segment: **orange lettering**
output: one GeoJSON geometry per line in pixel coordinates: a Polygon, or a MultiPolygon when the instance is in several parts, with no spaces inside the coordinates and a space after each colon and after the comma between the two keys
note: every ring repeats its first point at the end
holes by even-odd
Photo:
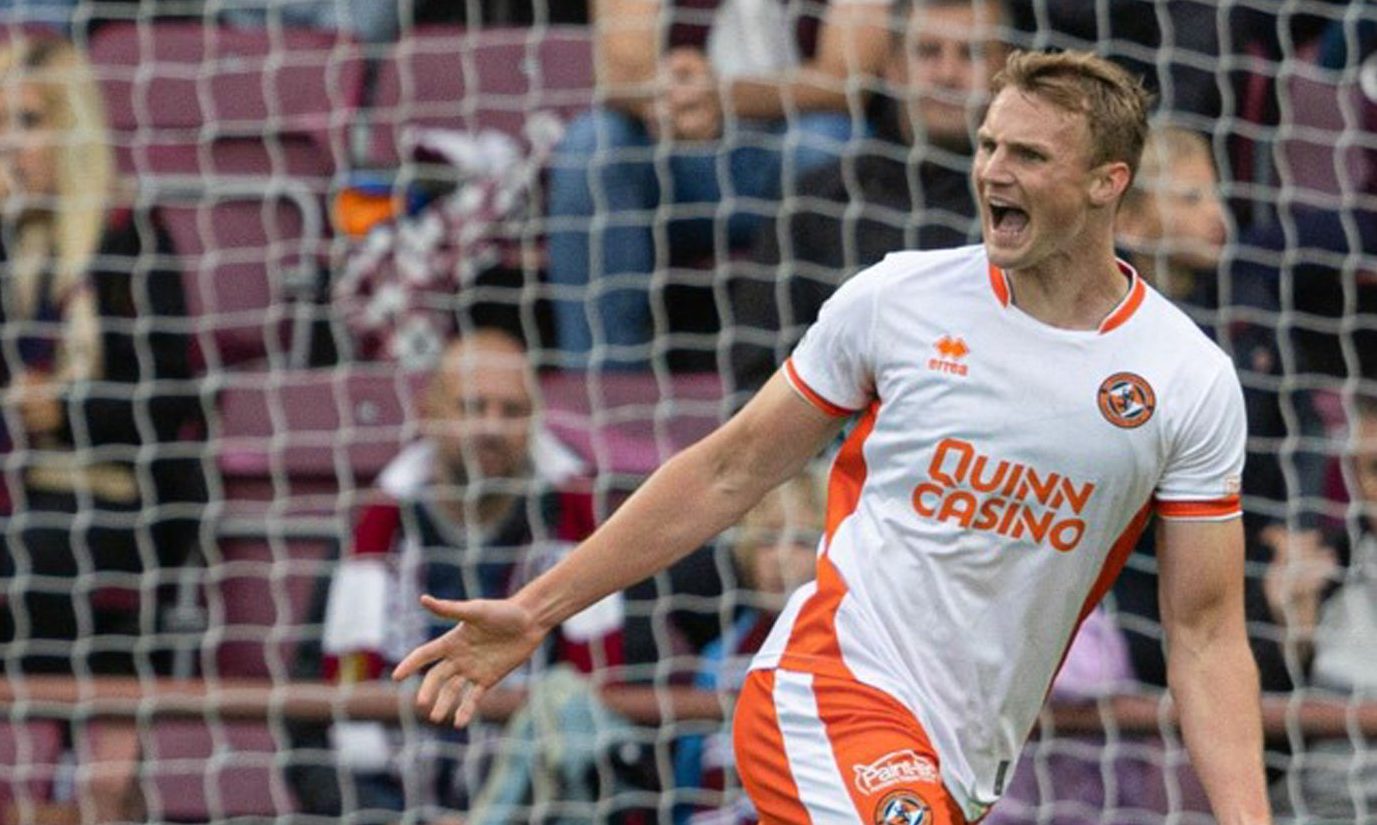
{"type": "Polygon", "coordinates": [[[1005,497],[1009,497],[1013,495],[1016,486],[1022,478],[1025,468],[1023,464],[1014,464],[1014,471],[1010,476],[1002,492],[1005,497]]]}
{"type": "Polygon", "coordinates": [[[1078,490],[1069,478],[1063,478],[1061,482],[1062,490],[1066,498],[1070,501],[1072,508],[1076,514],[1081,514],[1084,507],[1094,492],[1095,486],[1093,482],[1086,482],[1078,490]]]}
{"type": "Polygon", "coordinates": [[[1006,511],[1004,517],[997,530],[1000,535],[1009,536],[1011,528],[1014,526],[1017,515],[1023,507],[1017,504],[1011,504],[1006,511]]]}
{"type": "Polygon", "coordinates": [[[1001,498],[987,498],[980,504],[979,516],[973,525],[974,529],[983,530],[991,530],[997,525],[1001,512],[1007,503],[1001,498]]]}
{"type": "Polygon", "coordinates": [[[945,521],[952,516],[963,527],[969,527],[977,509],[976,499],[972,494],[962,491],[956,491],[951,493],[943,500],[941,508],[937,515],[938,521],[945,521]]]}
{"type": "Polygon", "coordinates": [[[928,517],[933,517],[936,512],[936,503],[930,506],[924,503],[923,496],[930,493],[936,495],[939,503],[944,489],[936,484],[925,482],[916,487],[913,494],[913,506],[919,514],[928,517]]]}
{"type": "Polygon", "coordinates": [[[1067,519],[1056,524],[1051,531],[1051,542],[1053,547],[1060,552],[1069,552],[1077,546],[1085,531],[1085,523],[1079,519],[1067,519]],[[1070,535],[1065,534],[1069,529],[1070,535]]]}
{"type": "Polygon", "coordinates": [[[1026,527],[1034,541],[1040,544],[1044,540],[1053,521],[1054,511],[1048,510],[1043,512],[1041,516],[1035,516],[1031,508],[1024,505],[1022,509],[1022,517],[1013,537],[1018,538],[1022,536],[1023,528],[1026,527]]]}
{"type": "Polygon", "coordinates": [[[1045,479],[1038,478],[1037,469],[1029,467],[1027,473],[1028,481],[1032,488],[1038,502],[1044,505],[1048,505],[1052,496],[1061,477],[1056,473],[1052,473],[1045,479]]]}
{"type": "Polygon", "coordinates": [[[957,439],[948,438],[941,441],[937,447],[929,468],[930,477],[948,487],[954,487],[960,484],[965,477],[975,451],[971,444],[957,439]],[[960,454],[958,458],[954,476],[947,473],[944,468],[948,451],[955,451],[960,454]]]}
{"type": "Polygon", "coordinates": [[[982,478],[985,469],[989,462],[989,458],[983,454],[978,456],[975,460],[970,479],[970,484],[973,489],[982,492],[994,492],[1004,480],[1009,468],[1009,462],[1005,461],[998,462],[993,479],[987,480],[982,478]]]}
{"type": "MultiPolygon", "coordinates": [[[[920,516],[1016,539],[1025,539],[1040,545],[1049,542],[1058,552],[1070,552],[1080,544],[1087,529],[1085,522],[1077,517],[1057,521],[1060,509],[1069,504],[1077,516],[1084,511],[1097,488],[1094,482],[1078,483],[1056,472],[1042,474],[1031,466],[993,457],[978,451],[972,443],[956,438],[945,438],[937,444],[928,467],[930,479],[913,487],[912,505],[920,516]],[[966,485],[976,492],[962,490],[966,485]]],[[[934,368],[952,372],[961,365],[940,359],[933,359],[934,368]]]]}

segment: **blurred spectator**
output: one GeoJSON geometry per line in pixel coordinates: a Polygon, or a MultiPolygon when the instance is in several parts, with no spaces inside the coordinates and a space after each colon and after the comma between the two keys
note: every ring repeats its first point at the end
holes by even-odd
{"type": "Polygon", "coordinates": [[[1261,626],[1269,632],[1254,631],[1254,649],[1261,673],[1267,676],[1267,687],[1274,690],[1286,690],[1303,684],[1314,653],[1314,634],[1322,603],[1336,579],[1339,569],[1339,555],[1320,530],[1288,531],[1283,525],[1275,524],[1263,529],[1259,539],[1271,552],[1259,585],[1266,614],[1258,617],[1256,608],[1249,612],[1267,623],[1261,626]]]}
{"type": "Polygon", "coordinates": [[[626,368],[648,365],[667,308],[651,300],[652,286],[673,260],[693,260],[745,244],[781,195],[793,196],[802,173],[836,158],[857,130],[865,94],[885,55],[888,0],[833,0],[818,12],[815,4],[767,0],[603,0],[594,6],[595,53],[605,104],[574,120],[555,158],[550,176],[549,281],[553,283],[557,337],[565,367],[605,364],[626,368]]]}
{"type": "Polygon", "coordinates": [[[24,26],[36,25],[52,27],[56,31],[69,35],[73,15],[79,0],[0,0],[0,24],[24,26]]]}
{"type": "MultiPolygon", "coordinates": [[[[0,639],[8,672],[147,675],[168,670],[171,655],[157,643],[162,604],[174,580],[170,570],[185,562],[196,544],[206,493],[202,444],[182,439],[203,432],[199,397],[192,379],[181,273],[169,267],[173,249],[156,213],[123,208],[99,90],[81,55],[66,41],[43,39],[0,43],[0,271],[5,450],[20,453],[4,480],[12,500],[0,566],[9,598],[0,614],[0,639]]],[[[133,755],[138,746],[131,727],[127,737],[111,736],[108,764],[133,755]]],[[[93,792],[97,814],[118,819],[118,789],[93,792]]]]}
{"type": "MultiPolygon", "coordinates": [[[[721,636],[702,652],[703,663],[694,679],[695,688],[734,695],[739,689],[753,655],[764,640],[777,615],[795,589],[813,579],[825,516],[825,497],[821,477],[808,470],[765,496],[737,525],[731,549],[741,591],[741,604],[721,636]]],[[[726,794],[711,802],[686,802],[676,807],[675,822],[681,825],[725,825],[754,822],[753,810],[737,781],[727,779],[735,764],[729,728],[709,735],[680,737],[675,750],[675,785],[685,798],[700,797],[705,793],[726,794]]]]}
{"type": "Polygon", "coordinates": [[[1242,198],[1234,207],[1242,230],[1230,277],[1236,290],[1262,297],[1248,303],[1275,309],[1277,314],[1267,320],[1289,360],[1286,370],[1302,382],[1318,385],[1319,379],[1377,375],[1377,229],[1377,146],[1369,139],[1377,128],[1377,6],[1325,0],[1293,8],[1237,7],[1230,11],[1233,52],[1239,55],[1228,78],[1238,110],[1230,112],[1245,128],[1229,129],[1228,158],[1235,179],[1248,185],[1232,189],[1242,198]]]}
{"type": "MultiPolygon", "coordinates": [[[[1286,559],[1273,566],[1278,591],[1296,590],[1313,594],[1315,580],[1327,586],[1327,597],[1316,611],[1313,597],[1296,602],[1279,599],[1279,616],[1287,620],[1288,637],[1308,644],[1310,680],[1314,686],[1362,702],[1377,701],[1377,656],[1373,655],[1377,629],[1377,395],[1369,393],[1354,398],[1355,417],[1350,430],[1349,480],[1352,499],[1351,541],[1338,542],[1341,550],[1349,548],[1347,565],[1329,577],[1323,574],[1334,569],[1334,557],[1311,554],[1286,559]]],[[[1361,735],[1313,741],[1290,762],[1289,774],[1273,788],[1278,813],[1294,814],[1301,821],[1331,825],[1369,821],[1372,811],[1377,809],[1377,753],[1361,735]]],[[[1320,546],[1302,537],[1297,543],[1303,548],[1320,546]]]]}
{"type": "Polygon", "coordinates": [[[388,3],[377,0],[221,0],[216,6],[225,22],[242,27],[282,25],[343,32],[363,42],[382,43],[394,40],[401,34],[417,25],[438,24],[461,24],[469,26],[495,26],[587,23],[587,3],[574,0],[487,0],[455,2],[451,0],[397,0],[388,3]]]}
{"type": "MultiPolygon", "coordinates": [[[[1141,276],[1193,317],[1210,334],[1226,341],[1236,358],[1243,381],[1251,446],[1244,472],[1243,489],[1250,503],[1247,519],[1250,558],[1263,563],[1275,554],[1276,522],[1292,517],[1289,502],[1319,498],[1324,484],[1324,457],[1315,449],[1324,429],[1309,394],[1302,390],[1280,390],[1284,364],[1270,326],[1239,321],[1226,327],[1220,323],[1226,298],[1239,302],[1219,265],[1230,232],[1208,141],[1195,132],[1161,124],[1150,133],[1135,182],[1121,205],[1116,232],[1121,252],[1141,276]]],[[[1127,629],[1136,672],[1145,683],[1166,685],[1157,604],[1153,530],[1147,529],[1113,590],[1127,629]]],[[[1289,674],[1282,661],[1261,661],[1264,688],[1283,689],[1289,685],[1289,674]]],[[[1257,580],[1250,583],[1250,617],[1265,624],[1271,621],[1257,580]]]]}
{"type": "Polygon", "coordinates": [[[309,28],[332,32],[341,32],[361,41],[379,43],[395,40],[400,30],[402,9],[410,3],[369,0],[224,0],[216,5],[224,22],[241,27],[282,26],[309,28]]]}
{"type": "Polygon", "coordinates": [[[1145,146],[1135,184],[1127,194],[1117,222],[1116,240],[1138,272],[1166,296],[1193,309],[1210,309],[1202,305],[1217,302],[1206,292],[1212,290],[1228,231],[1210,144],[1203,136],[1183,128],[1160,125],[1153,129],[1145,146]]]}
{"type": "Polygon", "coordinates": [[[1377,210],[1359,206],[1332,210],[1293,205],[1280,221],[1256,227],[1242,234],[1230,270],[1230,282],[1239,298],[1234,303],[1264,308],[1265,314],[1253,313],[1268,328],[1288,361],[1286,371],[1303,383],[1333,385],[1347,377],[1377,378],[1377,210]]]}
{"type": "Polygon", "coordinates": [[[522,301],[526,272],[509,260],[514,242],[508,233],[512,222],[525,220],[530,215],[530,189],[559,136],[560,124],[549,114],[535,114],[526,123],[527,146],[500,132],[468,133],[442,129],[411,128],[404,132],[402,143],[410,163],[422,171],[400,197],[393,192],[393,181],[349,186],[338,194],[334,208],[335,222],[353,238],[344,265],[331,286],[332,314],[349,336],[336,347],[353,358],[394,360],[407,369],[428,366],[456,332],[476,327],[501,327],[525,339],[534,347],[547,340],[548,308],[543,302],[522,301]]]}
{"type": "Polygon", "coordinates": [[[1238,4],[1227,10],[1228,37],[1216,77],[1221,87],[1230,89],[1231,108],[1221,113],[1241,123],[1227,130],[1230,167],[1233,179],[1249,185],[1236,191],[1247,199],[1235,204],[1240,225],[1245,231],[1283,223],[1292,207],[1337,209],[1355,196],[1377,192],[1377,148],[1366,138],[1377,124],[1377,87],[1371,80],[1377,68],[1377,10],[1370,4],[1355,4],[1342,0],[1318,0],[1296,7],[1278,7],[1272,4],[1238,4]]]}
{"type": "MultiPolygon", "coordinates": [[[[332,581],[324,614],[323,657],[308,649],[296,670],[298,677],[321,677],[342,682],[384,678],[401,654],[438,629],[417,602],[422,591],[447,600],[505,596],[555,560],[594,527],[590,496],[560,488],[578,466],[577,460],[538,430],[533,380],[522,344],[505,332],[482,328],[447,347],[425,391],[420,416],[423,439],[404,450],[382,474],[378,483],[386,499],[363,510],[346,555],[332,581]]],[[[363,810],[399,810],[434,803],[463,808],[476,778],[456,775],[455,744],[434,740],[402,748],[405,732],[373,723],[350,722],[334,724],[329,731],[297,729],[297,744],[334,752],[327,764],[297,764],[290,769],[291,784],[304,811],[337,817],[363,810]],[[402,778],[430,777],[414,786],[408,799],[402,778]]],[[[564,661],[582,670],[621,664],[621,602],[615,597],[565,624],[545,663],[564,661]]],[[[511,705],[511,694],[493,701],[511,705]]]]}
{"type": "MultiPolygon", "coordinates": [[[[1055,734],[1034,740],[1021,755],[1004,796],[985,821],[985,825],[1020,825],[1053,821],[1060,825],[1088,825],[1105,821],[1105,811],[1149,807],[1152,777],[1143,761],[1114,754],[1105,736],[1067,737],[1055,734]],[[1047,810],[1056,811],[1050,819],[1047,810]]],[[[1108,696],[1133,690],[1134,679],[1125,638],[1111,613],[1100,605],[1085,618],[1072,642],[1050,690],[1049,701],[1057,705],[1090,704],[1108,696]]]]}
{"type": "MultiPolygon", "coordinates": [[[[1125,65],[1136,76],[1143,76],[1149,89],[1159,98],[1161,111],[1216,116],[1220,105],[1217,76],[1212,66],[1219,56],[1222,19],[1228,14],[1206,0],[1101,0],[1092,4],[1077,0],[1009,0],[1010,11],[1015,27],[1026,34],[1036,48],[1093,49],[1125,65]]],[[[1265,4],[1236,4],[1233,9],[1265,4]]]]}
{"type": "Polygon", "coordinates": [[[954,247],[979,240],[979,226],[969,180],[973,127],[983,113],[989,80],[1003,63],[1002,17],[1000,0],[899,0],[894,7],[894,27],[886,70],[888,95],[877,99],[876,140],[806,177],[798,189],[808,195],[782,203],[777,219],[760,230],[749,260],[736,263],[729,289],[727,328],[732,392],[738,404],[762,385],[816,317],[822,304],[845,278],[896,250],[954,247]]]}

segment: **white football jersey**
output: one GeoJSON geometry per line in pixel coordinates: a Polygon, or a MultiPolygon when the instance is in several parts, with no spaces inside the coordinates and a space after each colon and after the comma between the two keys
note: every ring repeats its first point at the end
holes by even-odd
{"type": "Polygon", "coordinates": [[[840,287],[784,367],[795,390],[831,415],[861,414],[833,465],[817,580],[796,593],[752,665],[846,676],[885,690],[914,711],[938,751],[944,783],[974,821],[1000,794],[1079,624],[1111,586],[1151,513],[1170,518],[1227,519],[1240,515],[1239,482],[1246,445],[1242,393],[1230,360],[1184,315],[1121,263],[1130,289],[1097,330],[1071,331],[1040,323],[1012,303],[1006,275],[989,263],[982,245],[944,251],[894,253],[840,287]]]}

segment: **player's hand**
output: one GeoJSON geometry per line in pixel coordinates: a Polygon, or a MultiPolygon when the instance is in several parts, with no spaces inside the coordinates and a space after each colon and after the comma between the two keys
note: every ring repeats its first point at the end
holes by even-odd
{"type": "Polygon", "coordinates": [[[459,622],[456,626],[441,636],[414,649],[393,671],[394,680],[403,680],[430,666],[416,697],[417,704],[435,724],[443,723],[452,716],[454,727],[462,727],[472,720],[484,693],[528,658],[540,645],[545,633],[528,611],[513,600],[444,601],[425,595],[421,600],[424,607],[437,616],[459,622]]]}

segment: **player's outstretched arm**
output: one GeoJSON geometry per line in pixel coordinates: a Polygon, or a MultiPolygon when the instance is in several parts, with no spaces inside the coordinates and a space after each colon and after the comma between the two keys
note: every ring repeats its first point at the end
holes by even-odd
{"type": "Polygon", "coordinates": [[[797,473],[839,430],[843,420],[827,416],[800,397],[778,373],[743,410],[712,434],[668,461],[597,531],[559,563],[508,600],[453,602],[425,598],[424,604],[431,612],[459,623],[442,636],[415,649],[396,667],[393,678],[404,679],[429,667],[417,696],[417,704],[437,723],[453,715],[456,727],[468,724],[485,692],[532,654],[551,629],[584,608],[663,569],[736,522],[770,490],[797,473]]]}
{"type": "Polygon", "coordinates": [[[1163,624],[1167,637],[1168,683],[1179,710],[1185,743],[1220,825],[1265,825],[1271,822],[1264,781],[1258,674],[1246,636],[1243,599],[1244,571],[1244,541],[1240,519],[1218,522],[1163,519],[1160,524],[1158,553],[1160,568],[1159,594],[1163,624]]]}

